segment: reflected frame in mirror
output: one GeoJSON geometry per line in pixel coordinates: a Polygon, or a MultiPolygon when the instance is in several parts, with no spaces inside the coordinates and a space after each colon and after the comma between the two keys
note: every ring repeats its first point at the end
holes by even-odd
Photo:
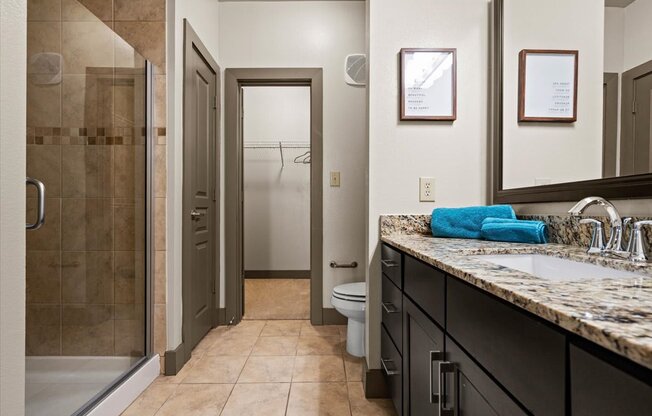
{"type": "Polygon", "coordinates": [[[575,201],[590,195],[599,195],[606,198],[623,199],[648,198],[652,197],[652,173],[562,183],[519,188],[503,189],[503,100],[504,8],[504,0],[493,0],[492,15],[493,24],[491,35],[492,52],[491,61],[491,84],[490,88],[491,98],[491,124],[489,143],[491,150],[490,156],[491,196],[492,202],[497,204],[512,203],[533,203],[575,201]]]}

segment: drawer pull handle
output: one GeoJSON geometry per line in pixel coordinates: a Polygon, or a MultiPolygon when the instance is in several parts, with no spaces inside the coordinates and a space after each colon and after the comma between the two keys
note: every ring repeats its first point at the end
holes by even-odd
{"type": "Polygon", "coordinates": [[[387,363],[390,363],[394,361],[390,359],[382,359],[381,357],[381,362],[383,369],[385,372],[387,376],[392,376],[401,374],[400,373],[400,372],[396,370],[389,370],[387,366],[387,363]]]}
{"type": "Polygon", "coordinates": [[[438,416],[455,416],[455,410],[454,408],[457,401],[458,380],[457,379],[458,375],[455,364],[445,361],[443,361],[438,363],[438,376],[439,384],[438,393],[440,398],[438,406],[438,416]],[[442,391],[442,387],[444,383],[442,379],[444,374],[453,374],[454,376],[453,388],[454,394],[451,407],[444,407],[444,396],[442,391]]]}
{"type": "Polygon", "coordinates": [[[381,261],[382,265],[388,268],[394,268],[399,266],[398,262],[391,260],[381,259],[381,261]]]}
{"type": "MultiPolygon", "coordinates": [[[[440,393],[433,393],[433,364],[436,362],[443,361],[445,358],[443,352],[439,351],[429,351],[429,379],[430,403],[433,404],[439,403],[440,393]]],[[[439,384],[441,379],[439,376],[438,380],[439,384]]]]}
{"type": "Polygon", "coordinates": [[[398,308],[397,308],[390,302],[382,302],[381,304],[384,310],[389,314],[393,314],[398,313],[400,312],[398,308]]]}

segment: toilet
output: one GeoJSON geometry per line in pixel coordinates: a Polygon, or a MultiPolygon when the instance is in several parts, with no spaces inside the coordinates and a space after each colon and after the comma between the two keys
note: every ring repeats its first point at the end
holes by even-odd
{"type": "Polygon", "coordinates": [[[365,334],[366,282],[343,284],[335,287],[332,292],[331,301],[332,306],[340,313],[348,318],[347,331],[347,343],[346,348],[348,353],[357,357],[363,357],[365,354],[365,347],[364,340],[365,334]]]}

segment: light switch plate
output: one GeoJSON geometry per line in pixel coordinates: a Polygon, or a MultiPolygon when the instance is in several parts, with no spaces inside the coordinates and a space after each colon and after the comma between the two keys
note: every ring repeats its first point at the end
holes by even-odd
{"type": "Polygon", "coordinates": [[[419,198],[420,202],[435,202],[435,179],[431,177],[419,177],[419,198]]]}
{"type": "Polygon", "coordinates": [[[340,187],[340,172],[338,171],[334,171],[330,173],[330,186],[333,187],[340,187]]]}

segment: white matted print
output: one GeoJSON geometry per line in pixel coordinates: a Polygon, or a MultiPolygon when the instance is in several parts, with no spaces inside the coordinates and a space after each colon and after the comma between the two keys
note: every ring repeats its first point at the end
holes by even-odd
{"type": "Polygon", "coordinates": [[[403,48],[400,55],[401,63],[400,120],[436,120],[452,121],[456,119],[456,49],[412,48],[403,48]]]}
{"type": "Polygon", "coordinates": [[[518,117],[519,121],[556,122],[576,122],[578,51],[550,50],[522,50],[519,55],[519,104],[518,117]]]}

